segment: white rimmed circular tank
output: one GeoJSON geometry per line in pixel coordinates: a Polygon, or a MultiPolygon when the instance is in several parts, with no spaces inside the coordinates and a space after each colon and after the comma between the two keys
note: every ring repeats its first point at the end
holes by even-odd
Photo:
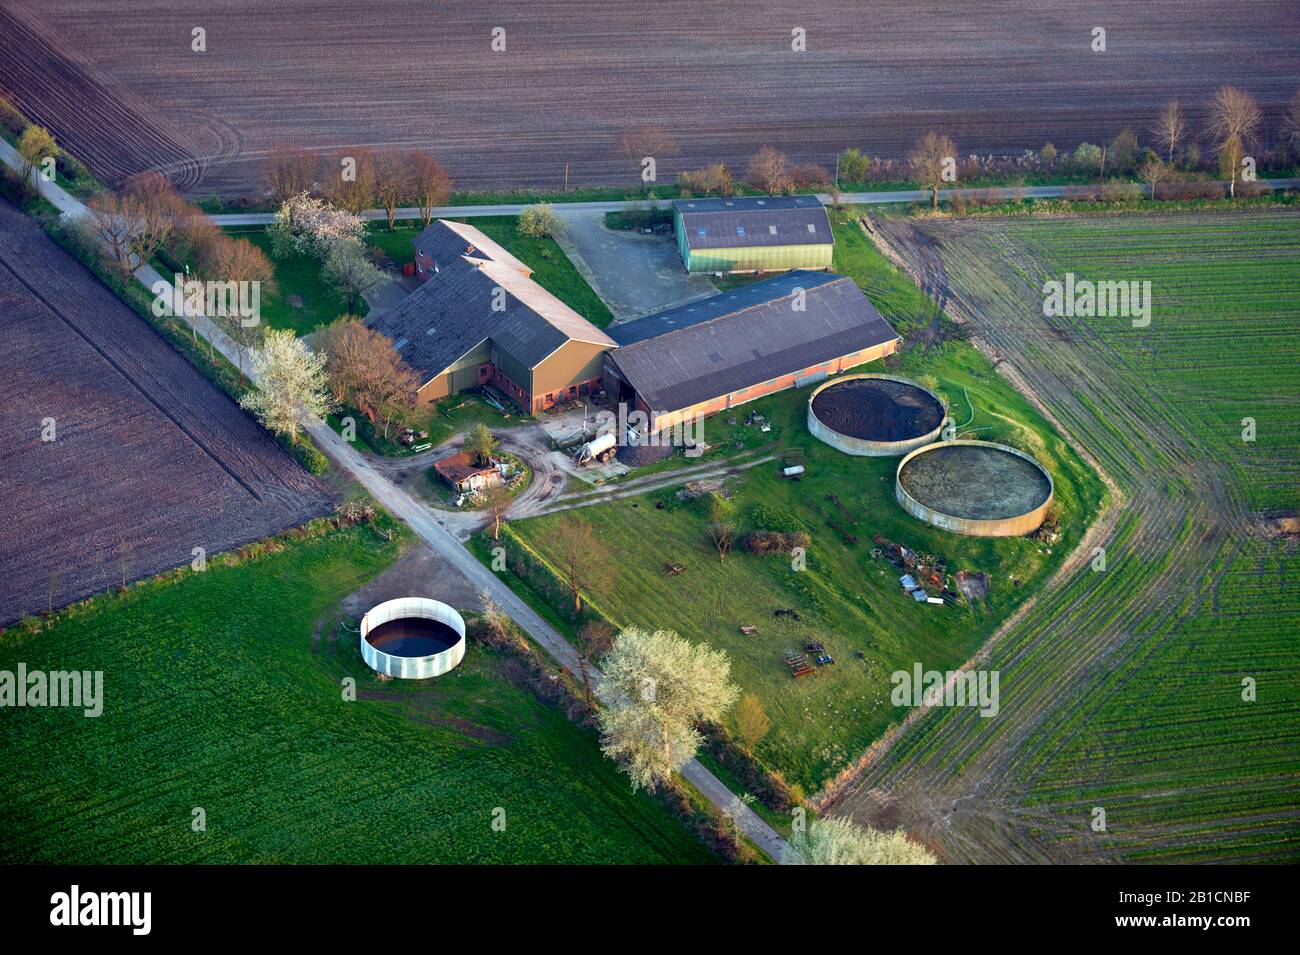
{"type": "Polygon", "coordinates": [[[390,677],[404,679],[427,679],[445,674],[460,663],[465,653],[465,622],[454,608],[436,600],[419,597],[402,597],[380,603],[366,613],[360,624],[360,646],[363,659],[376,672],[390,677]]]}
{"type": "Polygon", "coordinates": [[[991,537],[1021,536],[1039,529],[1053,501],[1054,485],[1050,473],[1029,455],[1007,445],[975,440],[936,442],[912,451],[900,461],[896,473],[896,500],[909,514],[936,527],[970,536],[991,537]]]}

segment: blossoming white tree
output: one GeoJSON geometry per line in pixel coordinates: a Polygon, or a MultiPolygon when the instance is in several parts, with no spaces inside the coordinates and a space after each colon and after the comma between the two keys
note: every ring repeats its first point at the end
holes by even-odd
{"type": "Polygon", "coordinates": [[[706,645],[693,645],[670,630],[648,632],[630,627],[622,631],[602,663],[607,686],[616,691],[614,700],[599,713],[603,751],[627,770],[634,788],[653,789],[693,758],[703,738],[696,726],[703,721],[717,721],[735,703],[739,690],[729,679],[730,663],[726,653],[706,645]]]}
{"type": "Polygon", "coordinates": [[[282,203],[269,230],[276,258],[294,252],[313,255],[323,260],[339,242],[361,242],[365,232],[365,221],[359,216],[301,192],[282,203]]]}
{"type": "Polygon", "coordinates": [[[785,864],[821,865],[909,865],[936,864],[936,859],[924,846],[911,841],[902,829],[886,833],[867,827],[859,827],[846,818],[827,818],[812,821],[805,830],[795,833],[789,841],[789,849],[782,860],[785,864]]]}
{"type": "Polygon", "coordinates": [[[277,433],[287,435],[295,444],[304,417],[323,417],[333,409],[333,403],[328,390],[324,355],[311,352],[290,330],[272,329],[266,332],[261,346],[252,353],[252,373],[259,386],[240,400],[241,406],[255,414],[264,426],[277,433]]]}

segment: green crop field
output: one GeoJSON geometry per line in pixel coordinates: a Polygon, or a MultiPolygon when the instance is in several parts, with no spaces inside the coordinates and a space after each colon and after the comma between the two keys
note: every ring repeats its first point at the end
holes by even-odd
{"type": "MultiPolygon", "coordinates": [[[[698,505],[681,503],[674,488],[573,511],[574,516],[590,523],[617,558],[618,570],[612,585],[590,595],[594,604],[619,624],[669,628],[728,651],[737,683],[758,695],[773,723],[757,754],[766,765],[809,790],[816,789],[858,757],[887,727],[907,713],[889,703],[890,673],[920,662],[928,669],[949,669],[965,661],[1015,607],[1038,589],[1079,537],[1102,497],[1100,482],[1032,407],[997,375],[987,360],[965,342],[949,341],[890,362],[891,370],[924,380],[948,401],[955,420],[985,439],[1013,444],[1034,454],[1053,474],[1063,537],[1051,545],[1034,539],[974,539],[939,531],[909,517],[895,504],[893,479],[897,459],[851,458],[813,439],[805,427],[808,388],[777,394],[751,404],[705,423],[705,439],[729,445],[770,439],[773,451],[804,450],[808,472],[800,483],[781,480],[778,461],[760,465],[730,481],[740,528],[807,529],[812,538],[806,571],[793,570],[789,556],[758,557],[736,550],[721,562],[706,535],[708,520],[698,505]],[[873,534],[946,559],[950,575],[962,569],[988,572],[992,579],[988,601],[961,607],[918,604],[901,591],[894,566],[873,554],[873,534]],[[814,676],[793,681],[781,658],[786,649],[802,650],[804,641],[823,641],[837,661],[814,676]],[[742,422],[751,409],[771,418],[773,430],[767,437],[742,422]],[[681,576],[664,576],[667,562],[687,565],[681,576]],[[775,609],[795,609],[803,619],[775,618],[775,609]],[[759,626],[756,636],[741,635],[741,625],[759,626]]],[[[900,327],[913,328],[928,322],[928,305],[917,289],[866,242],[856,241],[854,220],[837,218],[838,267],[874,291],[873,299],[900,327]]],[[[536,549],[543,531],[564,517],[561,513],[513,523],[513,529],[536,549]]]]}
{"type": "Polygon", "coordinates": [[[400,545],[383,541],[366,525],[273,547],[272,553],[233,567],[214,559],[205,573],[151,581],[67,611],[51,629],[31,633],[16,627],[0,636],[0,668],[103,670],[103,715],[87,719],[79,709],[0,709],[0,860],[6,863],[295,862],[330,863],[708,862],[711,857],[686,829],[648,796],[632,793],[627,780],[601,754],[594,738],[505,678],[508,661],[472,645],[462,666],[430,684],[380,683],[359,659],[354,638],[331,645],[338,600],[393,561],[400,545]],[[359,700],[344,701],[340,681],[355,678],[359,700]],[[206,814],[206,832],[191,830],[196,807],[206,814]]]}
{"type": "Polygon", "coordinates": [[[943,829],[950,853],[969,860],[1116,859],[1135,861],[1295,861],[1300,849],[1300,601],[1294,583],[1300,564],[1297,542],[1283,522],[1300,514],[1300,403],[1295,388],[1300,346],[1300,214],[1254,209],[1243,213],[893,223],[890,233],[936,284],[944,283],[977,335],[1015,365],[1053,413],[1114,479],[1122,500],[1099,542],[1106,550],[1106,570],[1084,569],[1047,594],[995,650],[989,665],[1002,669],[1002,714],[986,723],[954,711],[933,714],[915,727],[839,806],[840,812],[870,807],[870,790],[892,793],[903,807],[946,804],[981,786],[964,815],[935,822],[921,808],[913,824],[943,829]],[[1154,305],[1148,327],[1117,317],[1045,318],[1042,285],[1070,273],[1078,279],[1151,281],[1154,305]],[[1091,828],[1097,808],[1106,811],[1106,831],[1091,828]],[[1255,421],[1254,441],[1243,439],[1246,418],[1255,421]]]}

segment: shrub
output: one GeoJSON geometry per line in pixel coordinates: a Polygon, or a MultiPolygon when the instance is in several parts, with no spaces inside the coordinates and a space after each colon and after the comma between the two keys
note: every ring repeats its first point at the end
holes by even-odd
{"type": "Polygon", "coordinates": [[[806,523],[785,511],[767,504],[757,503],[749,506],[745,511],[746,522],[749,526],[773,531],[809,533],[811,529],[806,523]]]}
{"type": "Polygon", "coordinates": [[[810,534],[802,531],[786,532],[767,530],[754,530],[744,536],[744,545],[747,551],[760,556],[776,553],[790,553],[797,547],[807,549],[811,542],[810,534]]]}
{"type": "Polygon", "coordinates": [[[523,208],[519,216],[518,229],[520,234],[533,237],[551,237],[561,232],[563,228],[562,220],[549,203],[541,203],[523,208]]]}

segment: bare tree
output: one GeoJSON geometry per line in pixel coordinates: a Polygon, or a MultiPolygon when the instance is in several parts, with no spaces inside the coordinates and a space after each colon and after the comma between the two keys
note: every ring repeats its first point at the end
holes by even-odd
{"type": "Polygon", "coordinates": [[[488,513],[492,529],[492,535],[494,542],[499,542],[501,528],[505,515],[514,499],[508,488],[503,484],[498,484],[486,489],[483,493],[481,500],[481,508],[488,513]]]}
{"type": "Polygon", "coordinates": [[[163,247],[169,243],[174,233],[177,216],[183,203],[169,180],[158,172],[148,171],[133,175],[123,187],[123,195],[134,200],[136,219],[131,241],[132,251],[140,262],[147,262],[163,247]]]}
{"type": "Polygon", "coordinates": [[[790,180],[793,188],[806,190],[829,189],[832,185],[832,177],[829,171],[822,166],[814,163],[795,165],[790,172],[790,180]]]}
{"type": "Polygon", "coordinates": [[[417,203],[423,224],[427,227],[431,221],[433,208],[444,204],[449,200],[452,190],[452,180],[442,165],[426,153],[414,151],[409,154],[411,194],[417,203]]]}
{"type": "MultiPolygon", "coordinates": [[[[642,173],[644,161],[649,158],[657,165],[659,161],[676,156],[678,152],[678,143],[669,131],[660,127],[646,126],[625,131],[616,139],[616,148],[633,162],[639,174],[642,173]]],[[[648,186],[651,180],[643,180],[643,184],[648,186]]]]}
{"type": "Polygon", "coordinates": [[[401,204],[413,195],[411,153],[388,149],[378,153],[374,158],[375,176],[375,195],[380,207],[385,210],[389,232],[394,231],[396,213],[401,204]]]}
{"type": "Polygon", "coordinates": [[[419,382],[416,374],[397,352],[389,338],[365,325],[354,316],[348,315],[338,320],[319,333],[318,345],[325,358],[325,368],[331,393],[337,400],[354,406],[376,424],[382,423],[384,437],[388,438],[390,423],[413,412],[419,382]]]}
{"type": "Polygon", "coordinates": [[[1233,86],[1223,86],[1216,91],[1209,109],[1210,119],[1209,132],[1220,146],[1235,138],[1243,148],[1250,142],[1261,120],[1261,112],[1257,102],[1249,93],[1233,86]]]}
{"type": "Polygon", "coordinates": [[[1235,187],[1245,153],[1241,140],[1235,135],[1230,137],[1218,146],[1219,170],[1221,177],[1228,178],[1230,183],[1229,197],[1235,199],[1235,187]]]}
{"type": "Polygon", "coordinates": [[[249,240],[223,235],[214,245],[210,255],[211,268],[214,274],[227,281],[242,282],[258,282],[263,291],[273,292],[275,288],[275,268],[269,257],[249,240]]]}
{"type": "Polygon", "coordinates": [[[314,154],[290,144],[281,142],[273,145],[264,164],[264,178],[270,191],[272,200],[278,205],[301,193],[310,191],[314,185],[318,166],[318,159],[314,154]]]}
{"type": "Polygon", "coordinates": [[[87,204],[89,225],[93,234],[104,246],[113,265],[124,274],[129,274],[134,270],[133,253],[133,244],[139,216],[139,202],[133,197],[108,191],[95,195],[87,204]]]}
{"type": "Polygon", "coordinates": [[[566,515],[541,534],[539,541],[542,550],[553,564],[573,599],[573,609],[576,614],[582,610],[582,593],[607,587],[614,575],[613,559],[608,549],[588,523],[570,515],[566,515]]]}
{"type": "Polygon", "coordinates": [[[370,207],[375,200],[376,182],[375,157],[368,149],[355,148],[343,151],[336,156],[332,167],[325,178],[325,188],[332,204],[349,212],[356,214],[370,207]]]}
{"type": "Polygon", "coordinates": [[[913,175],[923,187],[929,189],[932,195],[932,208],[937,209],[937,198],[939,189],[946,183],[951,181],[950,174],[955,175],[956,147],[950,138],[931,131],[925,134],[917,141],[908,157],[908,165],[913,175]]]}
{"type": "Polygon", "coordinates": [[[1292,155],[1300,155],[1300,90],[1290,100],[1282,119],[1280,140],[1290,149],[1292,155]]]}
{"type": "Polygon", "coordinates": [[[1152,199],[1158,198],[1157,193],[1158,182],[1167,177],[1169,173],[1168,167],[1164,161],[1152,151],[1148,149],[1137,171],[1138,176],[1150,185],[1150,195],[1152,199]]]}
{"type": "Polygon", "coordinates": [[[721,563],[733,547],[737,536],[737,530],[735,525],[728,521],[715,521],[710,524],[708,528],[709,539],[717,551],[721,563]]]}
{"type": "Polygon", "coordinates": [[[747,166],[746,179],[750,184],[769,194],[777,194],[787,192],[791,187],[791,167],[788,156],[771,146],[764,146],[752,157],[747,166]]]}
{"type": "Polygon", "coordinates": [[[1235,186],[1247,144],[1253,136],[1261,121],[1261,113],[1257,102],[1246,92],[1236,87],[1222,86],[1216,92],[1210,104],[1210,123],[1208,130],[1215,140],[1221,174],[1230,179],[1229,195],[1235,199],[1235,186]]]}
{"type": "Polygon", "coordinates": [[[1157,142],[1166,150],[1167,162],[1172,163],[1174,153],[1186,130],[1187,119],[1179,101],[1175,99],[1166,104],[1162,109],[1152,130],[1157,142]]]}

